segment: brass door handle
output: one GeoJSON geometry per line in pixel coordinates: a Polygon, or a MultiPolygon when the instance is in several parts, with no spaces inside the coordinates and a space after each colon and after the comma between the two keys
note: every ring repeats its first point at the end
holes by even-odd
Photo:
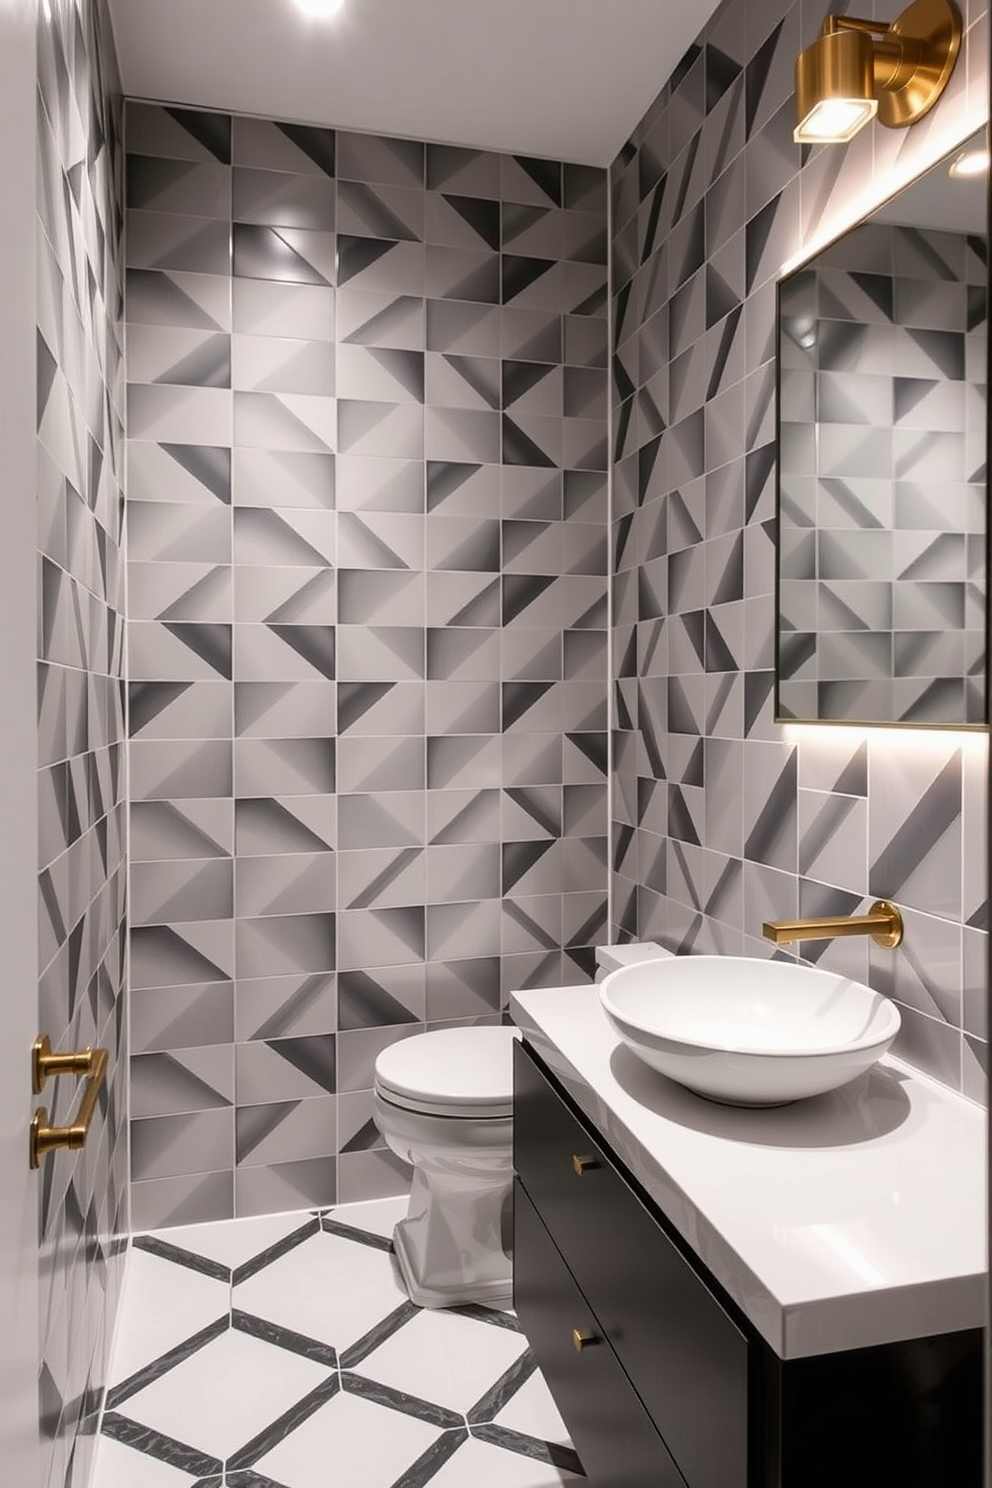
{"type": "Polygon", "coordinates": [[[577,1176],[581,1176],[588,1170],[595,1169],[601,1166],[599,1159],[592,1155],[586,1154],[573,1154],[571,1159],[572,1167],[577,1176]]]}
{"type": "Polygon", "coordinates": [[[577,1352],[581,1352],[588,1347],[599,1344],[601,1340],[597,1334],[590,1330],[586,1329],[572,1329],[572,1338],[573,1344],[577,1352]]]}
{"type": "Polygon", "coordinates": [[[85,1146],[101,1087],[105,1078],[108,1060],[108,1050],[100,1048],[61,1054],[53,1052],[47,1034],[36,1039],[32,1049],[32,1087],[35,1095],[41,1092],[48,1078],[68,1074],[82,1074],[86,1076],[86,1085],[76,1118],[69,1126],[50,1127],[47,1107],[38,1107],[30,1124],[29,1165],[32,1170],[39,1168],[42,1160],[49,1152],[62,1148],[78,1150],[85,1146]]]}

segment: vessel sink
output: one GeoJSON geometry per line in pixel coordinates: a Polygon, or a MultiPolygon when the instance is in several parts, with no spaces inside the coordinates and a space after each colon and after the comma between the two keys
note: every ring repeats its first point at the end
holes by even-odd
{"type": "Polygon", "coordinates": [[[890,1000],[851,978],[797,964],[759,959],[702,955],[678,957],[630,965],[609,974],[599,986],[602,1007],[616,1032],[641,1060],[700,1095],[727,1104],[755,1107],[781,1105],[832,1090],[850,1081],[877,1062],[890,1046],[900,1028],[900,1012],[890,1000]]]}

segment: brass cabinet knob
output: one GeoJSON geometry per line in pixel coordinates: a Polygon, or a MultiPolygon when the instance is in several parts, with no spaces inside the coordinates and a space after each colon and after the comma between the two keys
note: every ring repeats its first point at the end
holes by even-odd
{"type": "Polygon", "coordinates": [[[601,1164],[598,1158],[589,1154],[573,1154],[571,1160],[573,1169],[577,1176],[581,1176],[588,1170],[599,1168],[601,1164]]]}
{"type": "Polygon", "coordinates": [[[596,1345],[601,1342],[599,1336],[592,1331],[587,1329],[573,1329],[572,1334],[572,1338],[573,1344],[577,1352],[581,1352],[588,1347],[596,1345]]]}

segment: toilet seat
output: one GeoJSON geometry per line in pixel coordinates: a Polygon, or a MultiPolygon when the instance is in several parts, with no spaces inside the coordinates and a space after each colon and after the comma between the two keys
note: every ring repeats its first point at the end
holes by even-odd
{"type": "Polygon", "coordinates": [[[512,1027],[477,1027],[436,1030],[401,1041],[379,1052],[375,1067],[375,1090],[383,1100],[413,1112],[456,1119],[496,1119],[512,1115],[512,1044],[519,1035],[512,1027]]]}

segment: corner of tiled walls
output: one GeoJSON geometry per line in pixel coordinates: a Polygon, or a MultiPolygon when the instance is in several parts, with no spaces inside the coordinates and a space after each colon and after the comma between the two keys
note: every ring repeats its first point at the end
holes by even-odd
{"type": "MultiPolygon", "coordinates": [[[[108,1047],[111,1062],[87,1149],[49,1156],[40,1175],[39,1232],[41,1254],[40,1411],[47,1458],[46,1488],[87,1482],[122,1275],[128,1225],[127,1098],[125,979],[125,739],[122,683],[123,635],[122,497],[123,435],[122,120],[114,44],[104,0],[56,0],[38,9],[38,544],[40,611],[38,619],[39,903],[39,1025],[57,1048],[108,1047]]],[[[54,1122],[65,1122],[77,1095],[70,1080],[45,1091],[54,1122]]]]}
{"type": "Polygon", "coordinates": [[[909,132],[866,129],[845,149],[800,150],[791,140],[794,56],[814,35],[821,14],[791,0],[727,0],[676,71],[613,166],[614,464],[613,583],[615,700],[613,857],[616,933],[688,950],[771,955],[759,931],[763,919],[856,911],[874,896],[892,897],[907,912],[905,945],[893,954],[857,940],[808,947],[810,961],[866,979],[897,999],[904,1017],[898,1053],[976,1099],[985,1099],[987,966],[986,735],[782,727],[773,718],[775,507],[775,282],[787,262],[846,227],[984,123],[988,113],[988,9],[970,0],[962,58],[940,105],[909,132]]]}
{"type": "Polygon", "coordinates": [[[132,1188],[136,1229],[397,1193],[408,1181],[371,1124],[372,1065],[379,1048],[427,1027],[499,1020],[511,987],[585,980],[607,923],[607,228],[605,171],[220,114],[128,104],[127,330],[132,909],[132,1188]]]}

